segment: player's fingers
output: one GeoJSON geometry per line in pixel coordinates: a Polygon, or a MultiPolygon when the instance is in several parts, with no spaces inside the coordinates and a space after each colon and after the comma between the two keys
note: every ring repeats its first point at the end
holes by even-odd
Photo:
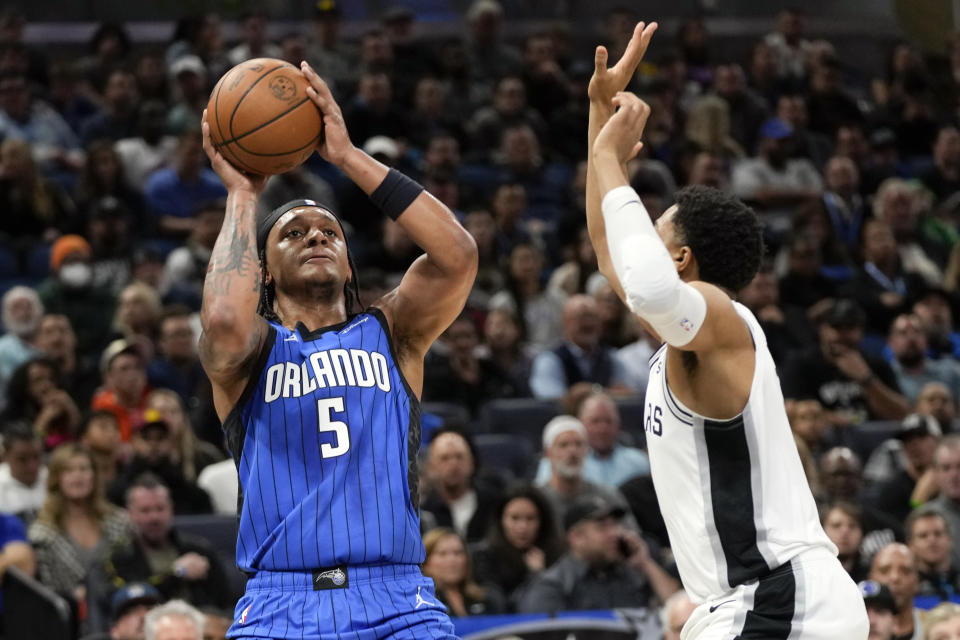
{"type": "Polygon", "coordinates": [[[606,72],[607,58],[608,55],[605,46],[598,46],[595,51],[595,75],[601,75],[606,72]]]}
{"type": "Polygon", "coordinates": [[[632,159],[638,155],[644,146],[642,142],[637,142],[632,150],[630,155],[628,159],[632,159]]]}

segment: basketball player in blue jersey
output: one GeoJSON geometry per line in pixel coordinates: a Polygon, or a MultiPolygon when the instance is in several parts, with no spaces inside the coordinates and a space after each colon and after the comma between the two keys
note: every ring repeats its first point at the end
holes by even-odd
{"type": "Polygon", "coordinates": [[[750,311],[731,297],[754,278],[763,255],[762,226],[756,214],[730,194],[700,186],[679,191],[674,205],[654,225],[635,191],[629,186],[625,165],[638,151],[650,108],[633,94],[624,92],[657,26],[640,23],[619,62],[608,70],[606,49],[598,47],[589,92],[588,170],[586,204],[588,228],[600,269],[623,301],[663,346],[651,357],[644,416],[652,479],[683,585],[697,607],[682,630],[685,640],[785,640],[792,637],[805,640],[866,639],[869,625],[861,596],[837,558],[837,550],[822,529],[788,423],[778,377],[761,327],[750,311]]]}
{"type": "Polygon", "coordinates": [[[477,269],[476,244],[445,206],[410,179],[381,164],[351,144],[340,110],[325,83],[303,62],[302,71],[312,86],[307,92],[324,116],[325,132],[318,153],[352,180],[426,252],[410,266],[398,287],[364,310],[358,307],[356,273],[338,217],[323,204],[309,200],[291,202],[258,219],[255,206],[266,180],[237,171],[212,146],[204,116],[204,148],[228,192],[225,219],[213,251],[203,289],[201,359],[213,384],[215,404],[239,473],[241,492],[237,563],[250,577],[228,637],[313,640],[387,638],[395,639],[454,638],[453,626],[418,567],[425,557],[419,526],[416,456],[419,445],[419,404],[425,351],[462,310],[477,269]]]}

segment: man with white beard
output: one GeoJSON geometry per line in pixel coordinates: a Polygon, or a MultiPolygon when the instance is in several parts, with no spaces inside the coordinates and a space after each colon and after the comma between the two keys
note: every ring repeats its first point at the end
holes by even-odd
{"type": "Polygon", "coordinates": [[[14,370],[21,364],[37,354],[34,339],[39,322],[45,310],[37,294],[33,289],[23,286],[14,286],[2,297],[2,321],[4,333],[0,339],[0,392],[4,389],[14,370]]]}
{"type": "Polygon", "coordinates": [[[558,532],[565,530],[563,525],[564,517],[570,505],[580,500],[594,496],[600,496],[626,513],[621,523],[627,528],[636,531],[638,527],[625,499],[618,491],[603,487],[583,478],[583,464],[588,452],[587,435],[584,425],[577,418],[567,415],[554,417],[544,428],[542,442],[544,456],[550,463],[550,478],[540,487],[550,502],[556,519],[558,532]]]}

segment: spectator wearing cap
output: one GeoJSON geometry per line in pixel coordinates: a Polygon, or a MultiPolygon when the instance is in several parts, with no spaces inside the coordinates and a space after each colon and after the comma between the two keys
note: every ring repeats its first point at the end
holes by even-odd
{"type": "Polygon", "coordinates": [[[781,119],[773,118],[764,122],[760,129],[760,137],[757,156],[740,161],[733,168],[730,187],[738,197],[755,205],[773,235],[781,238],[788,230],[792,207],[821,196],[823,188],[822,179],[810,161],[802,158],[793,158],[793,129],[781,119]]]}
{"type": "MultiPolygon", "coordinates": [[[[552,510],[557,521],[558,530],[564,530],[563,521],[568,508],[582,498],[598,496],[619,507],[624,513],[628,513],[626,499],[617,490],[607,488],[586,479],[583,474],[584,463],[588,450],[586,429],[581,421],[573,416],[561,415],[550,420],[544,428],[542,443],[544,455],[549,464],[550,474],[547,480],[539,486],[551,504],[552,510]]],[[[628,516],[628,524],[633,529],[638,528],[632,516],[628,516]]]]}
{"type": "Polygon", "coordinates": [[[783,368],[782,381],[785,397],[789,399],[816,398],[830,413],[831,422],[836,425],[848,424],[871,420],[900,420],[908,413],[908,404],[899,391],[895,375],[886,362],[860,348],[866,319],[863,311],[853,300],[841,299],[833,302],[818,321],[818,345],[790,357],[783,368]]]}
{"type": "Polygon", "coordinates": [[[867,331],[880,336],[886,335],[896,315],[907,310],[909,301],[928,285],[919,273],[908,271],[901,259],[892,227],[886,219],[870,218],[865,220],[861,228],[860,241],[860,253],[863,263],[855,269],[854,277],[847,285],[849,293],[856,299],[867,314],[867,331]]]}
{"type": "Polygon", "coordinates": [[[4,332],[0,338],[0,394],[5,389],[7,382],[15,369],[21,364],[39,353],[35,345],[36,332],[44,313],[43,305],[34,289],[23,286],[14,286],[5,293],[0,304],[4,332]]]}
{"type": "Polygon", "coordinates": [[[918,292],[911,310],[917,315],[920,320],[922,328],[927,338],[927,346],[930,357],[937,359],[947,356],[960,359],[960,333],[955,330],[953,326],[952,298],[946,290],[938,286],[926,286],[918,292]]]}
{"type": "Polygon", "coordinates": [[[131,439],[132,456],[126,464],[122,466],[107,492],[108,498],[116,504],[124,504],[127,488],[136,483],[137,479],[147,473],[161,481],[171,498],[176,515],[210,513],[212,509],[209,496],[184,474],[183,465],[178,462],[176,445],[171,428],[156,409],[149,409],[145,412],[143,424],[135,426],[131,439]]]}
{"type": "Polygon", "coordinates": [[[132,583],[148,583],[154,586],[164,599],[182,598],[199,607],[209,606],[228,608],[234,605],[238,596],[230,584],[225,569],[216,552],[206,540],[178,530],[173,524],[174,501],[168,488],[154,475],[146,473],[126,487],[126,509],[133,527],[133,535],[118,542],[111,547],[105,560],[92,569],[89,584],[88,612],[98,629],[104,627],[114,592],[132,583]]]}
{"type": "Polygon", "coordinates": [[[193,54],[186,54],[177,59],[169,65],[169,74],[174,83],[177,99],[166,115],[166,129],[169,133],[179,136],[195,130],[199,133],[203,109],[207,103],[209,85],[208,69],[202,58],[193,54]]]}
{"type": "Polygon", "coordinates": [[[896,437],[882,444],[871,456],[864,473],[868,483],[864,500],[884,512],[901,521],[908,515],[912,507],[926,502],[935,491],[933,467],[934,451],[943,432],[934,417],[911,413],[902,421],[900,430],[896,437]]]}
{"type": "Polygon", "coordinates": [[[155,587],[147,583],[132,583],[116,591],[113,596],[111,604],[109,631],[93,633],[83,637],[81,640],[143,640],[144,618],[150,610],[162,602],[162,597],[155,587]]]}
{"type": "Polygon", "coordinates": [[[107,290],[93,284],[92,249],[87,240],[78,235],[66,235],[59,238],[52,246],[50,258],[51,275],[38,286],[37,290],[47,314],[61,314],[67,317],[76,336],[81,358],[97,357],[110,340],[111,322],[115,305],[115,297],[107,290]]]}
{"type": "Polygon", "coordinates": [[[206,160],[202,148],[202,139],[199,130],[190,129],[179,136],[173,167],[156,170],[148,179],[145,190],[145,202],[158,230],[165,235],[182,239],[189,235],[196,224],[193,214],[201,203],[226,197],[226,191],[213,170],[206,166],[206,160]]]}
{"type": "Polygon", "coordinates": [[[662,640],[681,640],[681,633],[684,626],[691,616],[696,607],[685,591],[681,589],[670,596],[664,603],[660,610],[660,619],[663,632],[662,640]]]}
{"type": "Polygon", "coordinates": [[[946,519],[936,508],[930,505],[923,505],[911,512],[905,522],[906,543],[916,558],[919,578],[918,596],[936,596],[943,600],[948,600],[960,594],[960,571],[952,561],[953,536],[946,519]]]}
{"type": "Polygon", "coordinates": [[[244,14],[240,17],[240,21],[242,29],[242,41],[227,52],[227,59],[230,65],[234,66],[251,59],[258,58],[278,58],[282,57],[282,51],[278,45],[269,40],[269,24],[267,15],[262,11],[252,11],[244,14]]]}
{"type": "Polygon", "coordinates": [[[133,343],[123,339],[116,339],[104,351],[100,360],[100,370],[103,377],[103,386],[94,396],[91,403],[91,409],[109,411],[116,415],[122,441],[129,442],[133,429],[143,423],[146,398],[149,392],[146,371],[146,365],[142,353],[133,343]]]}
{"type": "Polygon", "coordinates": [[[615,350],[601,343],[600,336],[602,329],[597,303],[592,297],[578,294],[567,299],[563,306],[563,342],[537,355],[533,363],[530,386],[534,396],[541,399],[556,399],[562,397],[573,384],[584,382],[598,385],[616,393],[629,393],[629,375],[615,350]]]}
{"type": "MultiPolygon", "coordinates": [[[[601,392],[593,392],[580,403],[577,416],[584,428],[589,449],[583,463],[583,478],[588,481],[610,489],[614,489],[633,477],[641,475],[649,475],[650,469],[649,459],[646,453],[639,449],[621,444],[618,440],[620,434],[621,422],[619,410],[615,402],[608,394],[601,392]]],[[[546,458],[542,458],[537,471],[535,482],[542,485],[549,481],[551,474],[550,461],[546,458]]]]}
{"type": "Polygon", "coordinates": [[[33,521],[46,499],[48,469],[42,460],[43,450],[42,441],[27,424],[13,423],[6,426],[2,433],[3,454],[0,466],[0,504],[5,512],[15,515],[28,525],[33,521]]]}
{"type": "Polygon", "coordinates": [[[888,587],[874,580],[865,580],[858,583],[858,587],[863,597],[869,620],[869,634],[866,640],[894,640],[894,621],[897,608],[893,597],[888,587]]]}
{"type": "MultiPolygon", "coordinates": [[[[952,435],[947,435],[940,440],[934,452],[934,477],[937,496],[928,503],[938,509],[948,521],[950,532],[960,531],[960,436],[952,435]]],[[[960,545],[954,545],[952,556],[954,565],[960,567],[960,545]]]]}
{"type": "Polygon", "coordinates": [[[897,377],[898,385],[909,403],[915,404],[924,385],[930,382],[938,382],[944,384],[952,397],[960,397],[960,364],[954,358],[943,358],[935,360],[928,357],[927,339],[920,318],[914,314],[901,314],[893,321],[887,341],[887,345],[893,357],[890,364],[897,377]]]}
{"type": "Polygon", "coordinates": [[[620,607],[648,607],[657,599],[662,602],[679,589],[679,582],[662,569],[652,557],[646,543],[636,532],[624,527],[620,520],[626,515],[623,508],[599,495],[582,497],[571,504],[563,519],[569,550],[553,566],[536,576],[520,598],[518,610],[523,613],[553,613],[571,610],[605,609],[620,607]]]}
{"type": "Polygon", "coordinates": [[[28,530],[28,536],[37,556],[39,580],[47,587],[77,603],[82,602],[86,595],[85,581],[90,567],[103,561],[110,546],[130,534],[130,523],[125,512],[105,502],[98,478],[98,470],[91,455],[81,446],[69,443],[58,447],[50,458],[46,500],[39,514],[28,530]]]}
{"type": "Polygon", "coordinates": [[[898,639],[921,640],[923,631],[923,612],[913,606],[919,584],[916,559],[913,553],[905,544],[891,543],[882,549],[874,556],[871,569],[870,579],[886,586],[892,596],[895,605],[893,631],[893,638],[898,639]]]}
{"type": "Polygon", "coordinates": [[[937,420],[944,432],[949,433],[960,430],[957,423],[957,407],[955,398],[944,384],[937,382],[928,382],[920,390],[914,410],[918,413],[934,416],[937,420]]]}
{"type": "Polygon", "coordinates": [[[422,510],[434,516],[437,526],[450,527],[470,543],[480,541],[488,530],[499,491],[477,477],[477,459],[473,445],[466,435],[454,429],[445,429],[434,433],[428,448],[426,470],[430,491],[423,497],[422,510]]]}
{"type": "MultiPolygon", "coordinates": [[[[892,542],[902,539],[902,522],[862,501],[863,476],[862,465],[858,456],[847,447],[834,447],[826,452],[821,458],[819,469],[823,495],[818,496],[821,505],[832,505],[838,503],[846,503],[859,506],[863,538],[859,546],[862,559],[868,560],[880,549],[892,542]]],[[[853,566],[847,562],[848,570],[853,566]]]]}

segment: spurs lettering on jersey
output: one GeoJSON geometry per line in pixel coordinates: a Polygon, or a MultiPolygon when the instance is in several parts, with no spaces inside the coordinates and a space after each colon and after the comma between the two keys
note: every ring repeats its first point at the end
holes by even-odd
{"type": "Polygon", "coordinates": [[[310,355],[306,361],[300,363],[290,362],[280,362],[269,367],[266,374],[266,383],[264,393],[264,401],[269,404],[281,398],[298,398],[309,394],[319,389],[344,386],[366,388],[376,387],[385,392],[391,391],[391,385],[387,360],[382,353],[356,349],[332,349],[319,351],[310,355]]]}

